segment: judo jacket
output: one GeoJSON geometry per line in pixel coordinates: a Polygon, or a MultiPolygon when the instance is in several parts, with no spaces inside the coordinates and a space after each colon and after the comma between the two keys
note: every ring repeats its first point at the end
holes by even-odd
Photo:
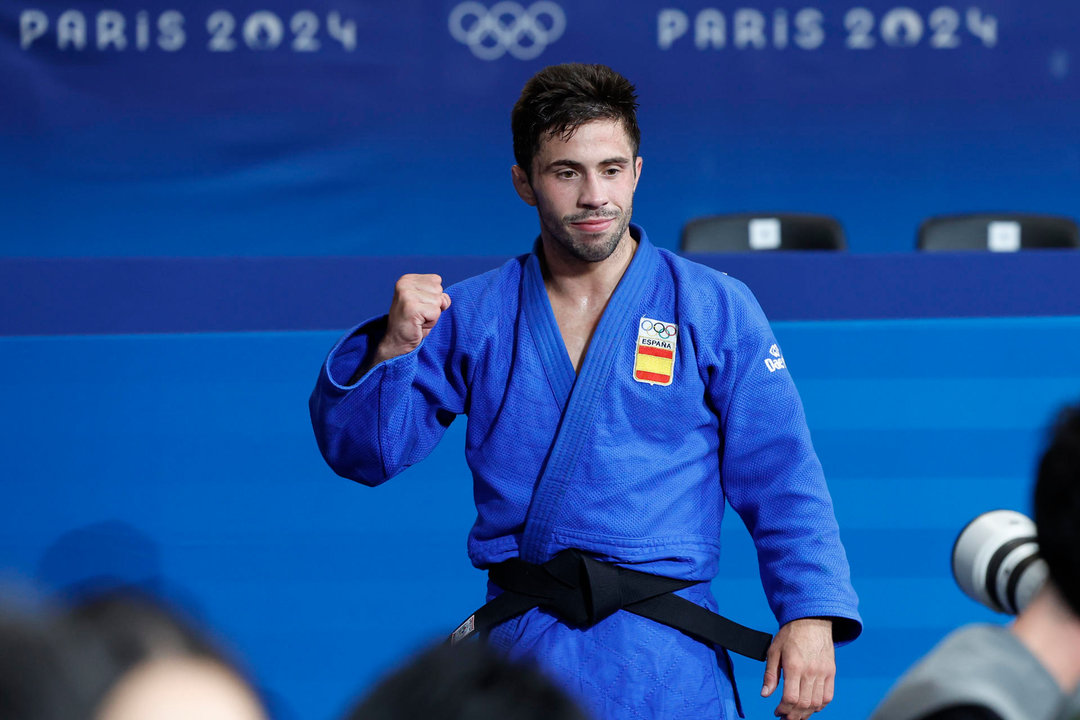
{"type": "MultiPolygon", "coordinates": [[[[339,475],[376,486],[425,457],[457,415],[468,416],[465,455],[473,474],[477,518],[467,541],[472,564],[482,569],[513,557],[540,564],[565,548],[579,548],[600,559],[640,571],[700,582],[678,594],[716,611],[709,583],[717,573],[725,500],[738,513],[754,539],[767,600],[779,623],[810,616],[833,616],[836,640],[846,642],[862,628],[830,497],[782,351],[753,295],[741,281],[653,246],[640,226],[630,225],[639,246],[595,329],[579,372],[575,373],[548,299],[536,252],[447,288],[452,303],[416,351],[379,363],[350,385],[354,372],[372,357],[386,327],[385,315],[351,329],[330,352],[310,400],[313,427],[324,458],[339,475]]],[[[670,628],[620,610],[583,633],[537,608],[496,628],[490,639],[512,655],[534,657],[599,718],[723,717],[735,712],[728,657],[670,628]]]]}

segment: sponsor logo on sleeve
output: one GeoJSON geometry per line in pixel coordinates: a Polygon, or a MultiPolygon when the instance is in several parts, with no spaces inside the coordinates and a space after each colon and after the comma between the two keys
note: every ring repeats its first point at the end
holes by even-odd
{"type": "Polygon", "coordinates": [[[773,344],[769,349],[769,353],[772,357],[764,359],[764,362],[770,373],[787,368],[786,363],[777,344],[773,344]]]}
{"type": "Polygon", "coordinates": [[[642,317],[639,323],[634,366],[634,379],[639,382],[657,385],[666,386],[672,383],[678,328],[674,323],[642,317]]]}

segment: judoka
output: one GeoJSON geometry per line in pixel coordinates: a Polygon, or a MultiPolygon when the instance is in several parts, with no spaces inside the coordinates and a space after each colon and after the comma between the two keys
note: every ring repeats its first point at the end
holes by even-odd
{"type": "MultiPolygon", "coordinates": [[[[514,595],[494,581],[510,568],[530,582],[538,565],[548,568],[568,553],[585,557],[585,604],[610,593],[614,576],[677,582],[676,602],[718,610],[709,585],[718,570],[720,528],[726,499],[747,525],[757,548],[763,585],[779,628],[767,649],[762,695],[780,692],[776,714],[800,720],[823,708],[833,697],[834,645],[855,639],[862,626],[827,486],[783,354],[755,298],[741,282],[652,245],[643,229],[631,222],[633,196],[642,172],[635,88],[606,66],[569,64],[545,68],[527,82],[512,114],[515,160],[511,179],[520,198],[539,213],[540,232],[531,252],[446,289],[437,275],[405,275],[398,280],[388,314],[357,325],[330,350],[309,404],[321,453],[337,474],[374,486],[427,456],[456,415],[467,415],[466,458],[474,476],[477,518],[467,541],[472,563],[489,571],[488,600],[514,595]]],[[[487,640],[514,657],[532,657],[600,719],[729,718],[742,715],[726,649],[635,611],[617,600],[595,618],[564,617],[547,606],[530,608],[490,629],[487,640]]]]}

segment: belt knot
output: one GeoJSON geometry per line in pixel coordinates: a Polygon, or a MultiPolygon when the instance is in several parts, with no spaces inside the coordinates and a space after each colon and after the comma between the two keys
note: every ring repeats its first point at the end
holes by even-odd
{"type": "Polygon", "coordinates": [[[535,598],[538,606],[552,611],[567,623],[580,627],[590,627],[625,606],[619,568],[612,564],[599,561],[576,549],[566,549],[542,565],[533,565],[513,558],[490,569],[491,579],[502,588],[535,598]]]}

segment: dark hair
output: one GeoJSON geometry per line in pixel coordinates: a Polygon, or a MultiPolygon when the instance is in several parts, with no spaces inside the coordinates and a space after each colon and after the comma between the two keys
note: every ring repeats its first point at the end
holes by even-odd
{"type": "Polygon", "coordinates": [[[545,136],[558,136],[569,139],[578,127],[593,120],[606,119],[620,121],[629,135],[634,156],[638,155],[640,144],[640,130],[636,120],[637,99],[634,86],[624,77],[605,65],[568,63],[544,68],[527,82],[512,112],[513,147],[516,162],[530,177],[532,160],[545,136]]]}
{"type": "Polygon", "coordinates": [[[92,670],[95,700],[98,704],[131,671],[145,662],[165,658],[183,658],[213,662],[235,675],[243,684],[252,685],[244,669],[218,645],[215,638],[196,621],[162,599],[134,587],[116,587],[83,595],[72,603],[63,619],[66,631],[82,646],[94,648],[101,661],[92,670]]]}
{"type": "Polygon", "coordinates": [[[1040,553],[1046,560],[1050,577],[1074,613],[1080,617],[1080,404],[1062,409],[1053,428],[1052,439],[1040,462],[1034,496],[1034,518],[1037,528],[1040,553]]]}
{"type": "Polygon", "coordinates": [[[143,661],[164,657],[186,657],[216,661],[224,665],[231,664],[206,633],[199,629],[196,623],[160,600],[139,590],[130,588],[118,588],[85,597],[71,607],[66,620],[73,632],[94,635],[116,665],[118,673],[124,673],[143,661]]]}
{"type": "Polygon", "coordinates": [[[444,644],[429,649],[380,682],[370,694],[348,714],[347,720],[586,720],[584,713],[545,676],[531,666],[507,660],[482,643],[471,642],[451,647],[444,644]]]}
{"type": "Polygon", "coordinates": [[[89,648],[74,642],[52,614],[18,607],[5,597],[0,604],[0,718],[7,720],[79,720],[93,716],[97,688],[95,669],[100,666],[101,657],[89,648]]]}

